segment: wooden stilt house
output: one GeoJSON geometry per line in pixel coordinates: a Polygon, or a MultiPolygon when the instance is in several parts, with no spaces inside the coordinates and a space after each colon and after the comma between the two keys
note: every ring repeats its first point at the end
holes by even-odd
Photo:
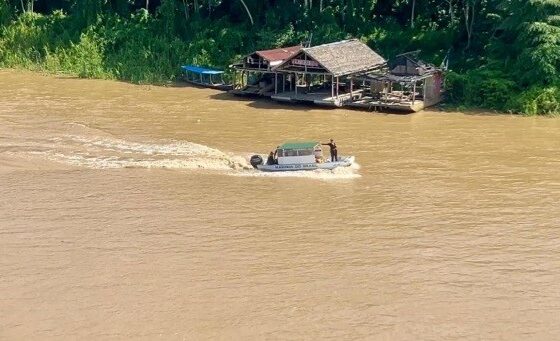
{"type": "Polygon", "coordinates": [[[399,55],[388,63],[388,67],[380,71],[367,73],[354,76],[355,81],[362,84],[364,90],[362,98],[349,104],[351,106],[372,109],[389,109],[409,111],[418,111],[424,108],[438,103],[442,100],[443,84],[443,74],[441,69],[417,59],[418,51],[399,55]]]}
{"type": "Polygon", "coordinates": [[[365,44],[356,39],[342,41],[310,47],[296,46],[255,52],[246,56],[238,63],[231,65],[235,73],[233,94],[266,96],[279,101],[312,103],[333,106],[347,106],[377,110],[390,109],[406,111],[418,111],[424,108],[438,103],[442,100],[443,70],[417,59],[418,52],[401,54],[388,62],[365,44]]]}
{"type": "Polygon", "coordinates": [[[302,49],[285,60],[273,69],[278,74],[283,74],[285,79],[291,80],[288,85],[282,81],[282,89],[276,88],[272,98],[281,101],[302,101],[328,105],[341,106],[350,101],[361,96],[362,89],[355,87],[352,75],[363,74],[382,68],[386,63],[385,59],[357,39],[352,39],[302,49]]]}

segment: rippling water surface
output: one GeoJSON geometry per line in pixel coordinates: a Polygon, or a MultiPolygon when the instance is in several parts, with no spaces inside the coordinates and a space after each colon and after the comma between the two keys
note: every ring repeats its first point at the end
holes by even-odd
{"type": "Polygon", "coordinates": [[[163,88],[105,81],[70,79],[0,69],[0,339],[352,339],[560,339],[560,120],[483,114],[470,115],[429,111],[412,115],[385,115],[357,111],[329,110],[238,99],[216,91],[186,87],[163,88]],[[360,166],[334,171],[264,175],[251,169],[246,160],[252,153],[267,153],[283,140],[336,138],[341,153],[355,155],[360,166]]]}

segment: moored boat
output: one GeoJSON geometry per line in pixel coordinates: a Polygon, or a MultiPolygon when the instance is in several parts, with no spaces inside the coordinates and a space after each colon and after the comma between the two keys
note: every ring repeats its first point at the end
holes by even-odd
{"type": "Polygon", "coordinates": [[[252,155],[250,162],[253,167],[261,171],[275,172],[280,171],[297,171],[322,169],[331,170],[340,167],[347,167],[352,165],[355,160],[355,156],[340,156],[337,160],[333,160],[323,157],[323,152],[321,147],[321,143],[314,141],[303,141],[299,142],[287,142],[277,147],[276,151],[265,160],[261,155],[252,155]]]}
{"type": "Polygon", "coordinates": [[[223,78],[224,71],[205,68],[199,66],[189,65],[180,66],[183,72],[183,78],[186,82],[200,86],[210,88],[226,91],[230,90],[234,87],[230,84],[226,84],[223,78]]]}

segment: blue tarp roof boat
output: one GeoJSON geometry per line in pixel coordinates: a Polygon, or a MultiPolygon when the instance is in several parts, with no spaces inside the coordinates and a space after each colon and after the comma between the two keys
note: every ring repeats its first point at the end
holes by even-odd
{"type": "Polygon", "coordinates": [[[226,91],[232,89],[232,85],[224,83],[223,77],[224,71],[207,68],[202,67],[193,65],[182,65],[181,68],[183,72],[183,79],[188,82],[197,85],[205,87],[217,89],[226,91]]]}
{"type": "Polygon", "coordinates": [[[224,72],[225,71],[210,69],[192,65],[183,65],[181,68],[185,71],[189,71],[198,74],[212,75],[223,74],[224,72]]]}

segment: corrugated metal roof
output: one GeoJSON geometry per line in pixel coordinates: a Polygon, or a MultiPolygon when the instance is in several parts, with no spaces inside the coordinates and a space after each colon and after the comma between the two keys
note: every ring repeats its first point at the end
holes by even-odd
{"type": "Polygon", "coordinates": [[[302,45],[296,45],[298,46],[293,46],[282,48],[268,50],[256,51],[256,53],[264,59],[270,62],[278,61],[282,61],[290,57],[298,52],[302,49],[302,45]]]}
{"type": "Polygon", "coordinates": [[[279,147],[279,149],[311,149],[315,147],[315,146],[319,144],[319,142],[313,141],[288,141],[290,142],[286,142],[279,147]]]}

